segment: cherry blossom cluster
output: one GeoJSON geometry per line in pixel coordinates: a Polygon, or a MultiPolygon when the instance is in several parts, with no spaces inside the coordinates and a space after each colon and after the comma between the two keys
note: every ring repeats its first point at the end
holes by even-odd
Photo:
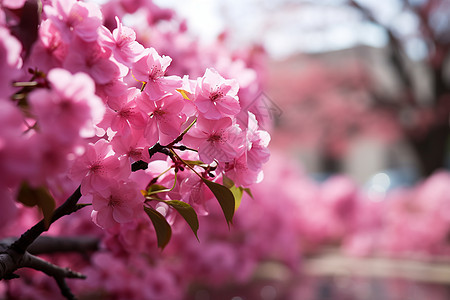
{"type": "MultiPolygon", "coordinates": [[[[153,47],[146,47],[138,41],[134,29],[123,24],[119,16],[115,16],[114,28],[107,28],[101,7],[94,3],[71,0],[44,1],[36,40],[28,53],[20,35],[14,36],[10,29],[14,24],[14,9],[20,8],[6,2],[0,16],[0,45],[2,56],[1,100],[0,163],[0,189],[5,208],[5,223],[13,217],[14,205],[13,198],[25,188],[45,187],[59,201],[59,196],[67,195],[69,189],[81,184],[82,203],[92,204],[92,220],[101,227],[111,229],[131,221],[144,212],[143,207],[169,220],[171,215],[176,214],[176,208],[186,204],[190,214],[192,206],[202,214],[207,214],[206,202],[215,196],[214,190],[226,180],[230,186],[241,191],[262,180],[262,164],[270,158],[267,148],[270,138],[267,132],[260,129],[255,115],[249,112],[239,97],[239,82],[234,79],[226,79],[213,68],[205,68],[203,76],[194,78],[166,74],[173,59],[161,54],[153,47]]],[[[197,219],[183,215],[195,232],[197,219]]],[[[232,211],[225,216],[231,223],[232,211]]],[[[235,199],[229,206],[234,210],[235,199]]]]}
{"type": "MultiPolygon", "coordinates": [[[[233,222],[233,231],[229,231],[225,223],[220,221],[223,217],[219,207],[212,205],[208,216],[201,217],[202,225],[198,232],[200,243],[193,239],[182,222],[174,224],[174,238],[162,253],[156,249],[157,240],[151,227],[144,216],[122,225],[120,231],[101,231],[87,218],[89,211],[82,211],[73,218],[63,219],[52,227],[52,235],[62,235],[69,226],[74,228],[73,235],[96,234],[103,239],[102,251],[94,254],[89,264],[79,258],[60,256],[57,261],[63,264],[76,267],[88,275],[89,280],[77,282],[73,288],[80,295],[88,296],[100,293],[106,298],[130,299],[182,299],[190,291],[196,292],[206,287],[212,295],[222,293],[221,287],[227,285],[230,290],[235,286],[242,297],[258,288],[258,281],[252,279],[259,275],[261,265],[268,261],[276,262],[294,284],[283,289],[293,299],[316,292],[317,278],[298,277],[298,272],[302,272],[302,259],[333,247],[350,256],[382,256],[431,260],[436,255],[446,257],[450,254],[447,242],[449,223],[447,208],[449,202],[448,189],[449,173],[440,172],[415,186],[390,192],[384,198],[374,202],[350,179],[342,175],[333,177],[321,183],[312,180],[282,154],[275,152],[264,168],[273,175],[252,187],[253,200],[246,194],[233,222]],[[297,280],[312,282],[309,286],[299,284],[297,280]],[[124,277],[131,279],[126,281],[120,280],[124,277]]],[[[10,291],[13,295],[38,299],[55,296],[58,292],[47,289],[49,278],[28,273],[26,278],[33,282],[32,287],[24,288],[19,281],[13,281],[10,291]],[[43,288],[37,294],[36,287],[43,288]]],[[[27,215],[20,217],[26,228],[27,215]]],[[[166,164],[160,166],[161,171],[166,168],[166,164]]],[[[156,165],[151,168],[158,173],[156,165]]],[[[395,282],[386,281],[387,286],[395,282]]],[[[336,289],[335,294],[343,292],[336,289]]]]}
{"type": "MultiPolygon", "coordinates": [[[[172,240],[162,252],[157,249],[157,240],[154,227],[148,226],[147,217],[141,215],[132,221],[121,225],[121,230],[102,230],[89,220],[89,211],[84,209],[69,218],[64,218],[52,225],[49,233],[54,236],[67,234],[67,228],[72,228],[70,234],[74,236],[97,235],[102,241],[101,251],[92,254],[89,262],[77,255],[71,256],[65,255],[53,256],[52,261],[78,270],[87,276],[87,280],[70,282],[72,290],[82,299],[92,297],[100,299],[191,299],[203,288],[218,289],[225,284],[247,286],[247,290],[255,286],[252,281],[262,263],[271,261],[279,263],[290,272],[295,273],[301,265],[301,220],[296,216],[297,202],[295,195],[278,189],[281,177],[289,187],[299,182],[298,170],[280,157],[275,157],[275,161],[270,161],[263,167],[272,172],[274,176],[267,177],[263,182],[252,186],[252,199],[249,194],[244,194],[241,205],[234,216],[232,231],[223,220],[223,213],[218,205],[210,205],[209,214],[200,218],[201,224],[198,233],[199,243],[192,235],[189,228],[181,222],[175,222],[172,240]],[[273,201],[280,193],[283,197],[278,201],[273,201]]],[[[43,274],[29,273],[22,273],[32,284],[26,287],[19,280],[10,282],[8,292],[15,297],[40,299],[57,297],[59,292],[48,287],[53,281],[43,274]]],[[[31,210],[27,210],[17,219],[26,228],[26,220],[30,218],[31,210]]],[[[151,167],[157,175],[159,167],[155,165],[151,167]]],[[[21,230],[13,228],[8,231],[13,234],[21,230]]],[[[166,168],[166,164],[160,166],[161,171],[166,168]]]]}

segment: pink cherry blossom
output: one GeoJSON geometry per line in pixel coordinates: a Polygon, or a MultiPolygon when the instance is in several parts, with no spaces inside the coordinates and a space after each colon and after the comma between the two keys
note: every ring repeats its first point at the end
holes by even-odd
{"type": "Polygon", "coordinates": [[[116,79],[106,83],[101,84],[97,82],[96,85],[96,94],[100,97],[102,98],[103,102],[107,103],[109,98],[112,97],[119,98],[127,92],[130,87],[127,83],[123,82],[122,78],[118,78],[116,79]]]}
{"type": "Polygon", "coordinates": [[[125,94],[118,97],[108,97],[108,107],[105,112],[104,119],[97,125],[105,129],[109,128],[114,131],[121,132],[122,134],[130,132],[131,128],[143,129],[145,127],[146,121],[143,115],[137,106],[136,101],[140,94],[139,90],[135,88],[129,88],[125,94]]]}
{"type": "Polygon", "coordinates": [[[183,93],[184,92],[188,99],[187,99],[183,96],[182,100],[183,100],[185,105],[184,106],[183,111],[188,115],[192,116],[197,114],[197,109],[195,105],[192,100],[195,93],[196,84],[197,84],[196,80],[192,80],[188,78],[190,77],[186,75],[182,77],[182,85],[180,89],[183,93]]]}
{"type": "Polygon", "coordinates": [[[61,34],[51,20],[47,19],[41,23],[39,30],[39,34],[37,43],[33,47],[33,51],[31,57],[32,65],[36,67],[45,72],[53,68],[57,67],[61,67],[67,53],[68,48],[68,44],[63,41],[61,34]]]}
{"type": "Polygon", "coordinates": [[[63,63],[63,67],[72,72],[84,72],[90,75],[97,84],[106,84],[125,75],[118,64],[111,60],[111,51],[106,48],[102,48],[96,41],[92,42],[86,42],[76,37],[72,42],[66,57],[63,63]]]}
{"type": "Polygon", "coordinates": [[[183,140],[186,144],[198,150],[199,156],[202,161],[206,163],[212,163],[216,159],[220,162],[229,162],[241,154],[244,150],[244,138],[241,130],[237,125],[233,125],[232,119],[227,117],[216,120],[212,120],[199,117],[195,125],[188,133],[183,140]]]}
{"type": "Polygon", "coordinates": [[[172,300],[183,299],[183,293],[181,288],[180,290],[179,283],[180,279],[169,269],[162,265],[158,266],[152,270],[154,272],[146,272],[146,277],[144,280],[145,284],[143,285],[142,292],[142,299],[157,300],[161,299],[172,300]]]}
{"type": "Polygon", "coordinates": [[[4,99],[0,98],[0,148],[7,145],[7,142],[12,139],[20,137],[24,129],[24,117],[18,107],[14,105],[11,101],[4,99]]]}
{"type": "Polygon", "coordinates": [[[149,144],[152,145],[159,141],[163,146],[171,142],[181,134],[181,125],[186,121],[186,117],[183,113],[184,102],[179,94],[171,95],[157,101],[151,101],[149,96],[143,92],[136,100],[137,104],[142,111],[148,116],[147,123],[144,134],[149,144]]]}
{"type": "Polygon", "coordinates": [[[133,64],[132,69],[133,76],[138,80],[147,83],[144,91],[149,97],[149,99],[153,101],[158,100],[169,93],[175,93],[175,89],[180,88],[182,84],[182,79],[177,76],[164,76],[167,68],[170,64],[172,60],[169,56],[160,56],[154,48],[149,48],[144,56],[135,63],[133,64]]]}
{"type": "Polygon", "coordinates": [[[206,206],[206,202],[213,198],[213,194],[211,192],[205,184],[199,177],[197,174],[192,174],[180,183],[180,193],[183,198],[182,200],[189,204],[194,208],[198,215],[202,215],[203,216],[208,215],[208,210],[206,206]]]}
{"type": "Polygon", "coordinates": [[[0,211],[0,227],[5,228],[10,224],[14,223],[14,219],[16,218],[18,212],[18,208],[12,196],[13,194],[9,188],[4,186],[0,183],[0,201],[2,209],[0,211]]]}
{"type": "Polygon", "coordinates": [[[237,94],[239,86],[236,80],[229,79],[229,80],[224,79],[215,69],[207,69],[203,77],[198,79],[197,86],[195,90],[195,95],[194,102],[197,108],[203,117],[216,120],[228,116],[233,116],[239,113],[240,109],[240,106],[237,94]]]}
{"type": "Polygon", "coordinates": [[[146,141],[143,137],[143,130],[138,131],[134,130],[124,134],[117,134],[112,138],[111,143],[114,151],[119,155],[124,155],[130,158],[132,162],[140,160],[149,161],[148,146],[146,141]]]}
{"type": "Polygon", "coordinates": [[[0,97],[9,97],[12,91],[11,84],[14,78],[18,73],[17,69],[22,66],[22,60],[20,55],[22,50],[22,47],[19,41],[9,33],[8,29],[0,26],[0,97]]]}
{"type": "Polygon", "coordinates": [[[25,119],[18,107],[14,105],[8,100],[0,98],[0,182],[0,186],[15,187],[23,180],[32,178],[38,174],[38,168],[36,164],[36,156],[34,150],[34,143],[30,142],[28,138],[24,138],[24,132],[27,128],[25,125],[25,119]]]}
{"type": "Polygon", "coordinates": [[[187,262],[193,267],[190,271],[203,281],[211,285],[218,285],[223,282],[230,280],[234,270],[241,267],[238,263],[238,254],[236,250],[232,249],[233,245],[226,241],[216,241],[204,245],[202,251],[198,251],[198,253],[192,255],[192,262],[187,262]]]}
{"type": "Polygon", "coordinates": [[[255,183],[261,182],[263,178],[263,172],[261,169],[253,170],[249,168],[247,161],[247,157],[246,152],[240,156],[234,159],[225,166],[225,171],[226,176],[230,178],[234,181],[237,186],[248,187],[255,183]]]}
{"type": "Polygon", "coordinates": [[[25,4],[26,0],[2,0],[2,6],[11,9],[18,9],[24,6],[24,2],[25,4]]]}
{"type": "Polygon", "coordinates": [[[324,201],[324,203],[338,218],[351,223],[354,213],[356,209],[356,203],[357,199],[358,191],[356,183],[349,179],[348,177],[342,175],[340,176],[335,176],[329,179],[322,185],[321,194],[321,201],[324,201]]]}
{"type": "MultiPolygon", "coordinates": [[[[0,8],[0,56],[1,65],[0,90],[0,200],[3,204],[0,219],[0,234],[18,236],[41,219],[34,209],[26,209],[14,202],[21,183],[25,181],[34,187],[45,187],[60,205],[81,184],[82,197],[78,203],[93,204],[51,225],[49,234],[56,236],[66,234],[69,227],[72,236],[93,235],[101,242],[101,251],[93,254],[89,261],[76,254],[52,256],[52,261],[58,265],[70,267],[89,276],[89,280],[69,282],[72,291],[81,298],[144,299],[160,299],[175,300],[197,295],[187,295],[192,283],[222,286],[224,282],[243,286],[255,271],[258,263],[266,258],[288,262],[293,252],[298,259],[297,232],[292,220],[296,214],[292,206],[272,200],[279,191],[275,188],[285,176],[276,176],[276,183],[258,195],[265,195],[271,189],[271,197],[252,202],[247,195],[243,195],[242,215],[234,219],[237,231],[230,231],[223,219],[223,213],[213,194],[200,178],[175,157],[170,157],[163,151],[150,156],[147,150],[157,142],[167,146],[194,122],[183,139],[171,149],[186,160],[212,163],[209,170],[204,164],[193,168],[218,184],[224,171],[240,186],[246,186],[259,179],[262,161],[267,160],[269,135],[259,129],[257,122],[251,127],[240,123],[236,118],[248,115],[247,109],[241,109],[241,97],[253,98],[249,86],[259,87],[259,79],[246,69],[252,63],[228,52],[220,41],[212,47],[203,48],[188,35],[186,22],[174,17],[173,11],[159,8],[149,0],[113,0],[101,7],[86,0],[42,0],[37,38],[30,53],[22,50],[19,42],[10,33],[17,21],[25,21],[26,10],[7,11],[0,8]],[[172,189],[158,194],[159,200],[179,200],[190,204],[202,218],[198,237],[206,243],[199,244],[181,214],[167,203],[144,198],[140,192],[153,183],[172,189]],[[157,248],[157,230],[142,208],[144,202],[163,215],[173,230],[173,238],[162,254],[157,248]],[[131,172],[131,167],[138,160],[148,161],[148,169],[131,172]],[[238,84],[224,78],[239,78],[239,85],[247,89],[238,95],[238,84]],[[175,69],[167,68],[172,62],[171,57],[177,57],[175,69]],[[11,88],[14,81],[26,88],[11,88]],[[225,77],[213,69],[205,68],[213,64],[225,77]],[[261,215],[267,221],[261,229],[261,215]],[[250,210],[258,214],[248,216],[250,210]],[[160,25],[160,20],[171,20],[160,25]]],[[[0,298],[35,299],[53,299],[61,296],[52,278],[25,271],[21,272],[22,280],[0,285],[0,298]]],[[[3,4],[9,5],[12,0],[3,0],[3,4]]]]}
{"type": "Polygon", "coordinates": [[[104,26],[101,27],[100,34],[102,39],[101,44],[111,49],[114,57],[117,61],[129,67],[140,58],[144,51],[144,47],[136,41],[136,34],[134,30],[128,27],[124,26],[120,21],[118,17],[116,17],[117,27],[112,33],[104,26]]]}
{"type": "Polygon", "coordinates": [[[22,138],[23,132],[26,128],[24,125],[24,117],[19,108],[14,105],[8,100],[0,98],[0,183],[0,187],[5,186],[4,192],[6,192],[6,186],[12,187],[17,185],[25,178],[29,178],[36,175],[37,169],[35,165],[35,161],[32,150],[33,149],[27,146],[33,146],[33,144],[22,138]]]}
{"type": "Polygon", "coordinates": [[[69,170],[69,161],[68,156],[74,151],[74,145],[63,142],[62,144],[59,139],[52,135],[42,134],[35,134],[30,138],[29,143],[33,148],[34,152],[33,153],[38,172],[34,178],[30,178],[30,182],[37,186],[45,184],[45,180],[48,178],[52,178],[59,175],[64,174],[69,170]]]}
{"type": "Polygon", "coordinates": [[[100,288],[102,295],[110,299],[145,299],[142,295],[140,286],[144,285],[140,278],[136,273],[131,266],[131,263],[123,259],[123,257],[114,255],[114,253],[101,251],[94,253],[92,260],[92,265],[86,268],[85,272],[90,279],[90,280],[79,282],[80,286],[80,292],[88,290],[95,291],[100,288]],[[120,273],[120,277],[116,275],[120,273]],[[127,278],[127,280],[122,279],[127,278]]]}
{"type": "Polygon", "coordinates": [[[252,113],[249,113],[249,117],[247,133],[247,139],[249,144],[249,148],[247,151],[247,164],[250,169],[254,171],[257,171],[261,169],[263,164],[267,162],[270,156],[270,152],[267,147],[270,141],[270,134],[263,130],[259,130],[257,121],[255,117],[252,113]]]}
{"type": "Polygon", "coordinates": [[[93,207],[92,218],[97,225],[103,228],[112,228],[118,223],[126,223],[132,221],[138,212],[141,212],[144,199],[133,182],[112,182],[108,186],[108,188],[94,193],[88,196],[88,199],[91,198],[93,207]]]}
{"type": "Polygon", "coordinates": [[[86,151],[81,157],[77,158],[73,164],[70,174],[72,179],[77,181],[81,181],[81,191],[83,195],[95,191],[100,191],[108,188],[111,183],[111,180],[115,179],[116,180],[125,179],[129,176],[130,170],[129,162],[124,160],[121,161],[115,156],[110,144],[105,140],[101,139],[94,144],[90,144],[86,147],[86,151]]]}
{"type": "Polygon", "coordinates": [[[102,14],[98,5],[94,3],[86,3],[74,0],[53,0],[51,5],[44,5],[44,11],[47,17],[57,26],[61,33],[62,38],[69,42],[72,38],[72,34],[74,34],[85,41],[90,42],[96,41],[98,36],[97,29],[102,25],[102,14]]]}
{"type": "Polygon", "coordinates": [[[94,135],[94,124],[98,123],[101,119],[105,110],[102,101],[95,94],[95,87],[94,83],[90,77],[82,73],[78,73],[74,75],[63,69],[52,69],[47,76],[51,86],[50,90],[44,89],[39,89],[32,92],[29,97],[29,101],[32,113],[37,117],[38,125],[43,132],[56,137],[62,142],[71,143],[80,137],[88,137],[94,135]]]}

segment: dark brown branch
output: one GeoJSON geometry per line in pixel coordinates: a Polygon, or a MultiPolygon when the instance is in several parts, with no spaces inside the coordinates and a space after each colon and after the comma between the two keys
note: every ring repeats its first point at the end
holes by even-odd
{"type": "MultiPolygon", "coordinates": [[[[399,79],[401,80],[405,88],[410,89],[412,88],[412,81],[409,75],[411,73],[406,70],[405,65],[403,61],[405,56],[402,48],[401,43],[390,28],[380,23],[368,9],[362,6],[354,0],[350,0],[350,5],[354,7],[360,11],[364,16],[368,20],[373,23],[381,27],[385,30],[387,34],[389,39],[390,51],[390,60],[398,74],[399,79]]],[[[410,96],[408,100],[413,100],[410,96]]]]}
{"type": "Polygon", "coordinates": [[[61,293],[66,299],[71,300],[76,300],[76,298],[71,291],[66,282],[65,278],[63,278],[57,277],[59,278],[55,278],[57,284],[60,289],[61,293]]]}
{"type": "Polygon", "coordinates": [[[20,267],[25,267],[34,269],[42,272],[52,277],[57,278],[72,278],[85,279],[86,276],[72,270],[68,268],[62,268],[31,254],[27,251],[23,256],[21,262],[20,267]]]}
{"type": "MultiPolygon", "coordinates": [[[[33,255],[46,254],[60,253],[75,252],[82,254],[89,252],[98,250],[100,241],[97,237],[89,236],[76,236],[72,237],[56,236],[40,236],[28,247],[27,251],[33,255]]],[[[4,249],[6,249],[17,240],[17,237],[11,237],[0,240],[0,245],[2,245],[4,249]]]]}
{"type": "Polygon", "coordinates": [[[73,278],[86,279],[84,275],[66,268],[62,268],[33,255],[33,254],[71,252],[85,253],[88,251],[94,251],[98,249],[99,240],[97,238],[88,236],[66,237],[58,237],[40,236],[28,247],[28,251],[22,254],[15,252],[10,249],[9,245],[14,242],[15,238],[7,238],[0,241],[0,274],[7,274],[2,278],[7,279],[16,278],[14,271],[25,267],[34,269],[42,272],[54,278],[63,296],[67,299],[73,300],[77,298],[72,293],[66,282],[65,278],[73,278]]]}
{"type": "Polygon", "coordinates": [[[36,0],[27,0],[22,8],[15,10],[8,10],[7,13],[15,14],[20,17],[20,22],[16,25],[11,27],[11,31],[18,39],[21,43],[23,47],[24,53],[25,58],[29,56],[31,48],[38,38],[38,30],[41,17],[40,13],[41,9],[40,1],[36,0]]]}
{"type": "Polygon", "coordinates": [[[59,237],[47,236],[40,236],[36,241],[29,246],[27,251],[32,254],[36,255],[41,254],[64,253],[71,252],[75,252],[83,254],[88,252],[95,251],[99,249],[99,239],[95,237],[91,236],[85,236],[65,237],[57,236],[59,237]]]}
{"type": "MultiPolygon", "coordinates": [[[[43,219],[26,232],[18,239],[9,246],[0,242],[0,279],[14,278],[14,272],[20,268],[27,267],[42,271],[48,275],[54,277],[64,297],[68,299],[75,299],[75,297],[71,292],[65,282],[65,278],[84,278],[84,276],[71,270],[62,268],[45,261],[27,252],[28,248],[33,244],[42,233],[48,230],[43,219]]],[[[76,204],[82,196],[79,186],[71,196],[60,206],[54,212],[50,224],[51,224],[63,216],[68,215],[83,207],[76,204]]]]}
{"type": "MultiPolygon", "coordinates": [[[[22,255],[32,243],[44,232],[48,230],[45,225],[44,220],[42,220],[28,230],[15,242],[10,246],[10,249],[22,255]]],[[[78,210],[80,208],[76,205],[81,196],[80,185],[71,196],[60,206],[56,209],[50,222],[51,224],[63,216],[68,215],[78,210]]]]}
{"type": "MultiPolygon", "coordinates": [[[[419,19],[422,32],[422,38],[430,48],[430,52],[428,60],[429,66],[432,73],[433,90],[434,92],[433,106],[435,117],[434,123],[425,133],[419,135],[415,127],[409,128],[405,128],[405,133],[418,157],[422,175],[429,176],[438,169],[444,167],[447,150],[447,146],[446,142],[450,134],[450,129],[448,125],[448,118],[450,113],[447,107],[440,102],[443,96],[449,93],[449,88],[445,80],[443,64],[440,55],[448,56],[448,49],[439,42],[429,24],[429,15],[425,14],[418,9],[408,4],[408,1],[403,1],[404,9],[407,9],[414,13],[419,19]]],[[[403,87],[403,92],[402,96],[399,100],[399,111],[404,107],[420,109],[420,103],[413,91],[413,84],[412,75],[407,66],[406,56],[403,50],[401,41],[388,26],[383,25],[374,17],[373,13],[353,0],[349,0],[350,5],[357,9],[370,21],[380,26],[387,32],[389,39],[389,54],[393,69],[400,80],[403,87]]]]}
{"type": "Polygon", "coordinates": [[[22,263],[19,267],[26,267],[38,270],[54,278],[57,284],[60,289],[62,295],[67,299],[71,300],[75,300],[76,298],[73,294],[69,288],[66,283],[65,278],[85,279],[86,276],[77,272],[73,271],[68,268],[62,268],[29,253],[26,251],[22,258],[22,263]]]}

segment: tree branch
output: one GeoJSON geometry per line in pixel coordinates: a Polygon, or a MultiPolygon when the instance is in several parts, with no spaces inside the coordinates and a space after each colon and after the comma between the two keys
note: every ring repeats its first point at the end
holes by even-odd
{"type": "MultiPolygon", "coordinates": [[[[60,289],[63,296],[71,300],[76,299],[65,282],[65,278],[86,278],[82,274],[54,265],[31,254],[27,250],[38,238],[42,233],[48,230],[43,219],[23,234],[15,241],[11,244],[0,243],[0,279],[9,279],[15,277],[13,273],[19,268],[27,267],[39,270],[50,276],[54,277],[60,289]]],[[[68,215],[85,206],[76,205],[81,196],[80,185],[70,197],[60,206],[54,212],[50,224],[51,224],[63,216],[68,215]]]]}
{"type": "Polygon", "coordinates": [[[83,254],[87,252],[99,250],[99,240],[97,237],[89,236],[64,237],[58,236],[59,237],[47,236],[41,236],[37,239],[28,248],[28,252],[35,255],[41,254],[64,253],[71,252],[75,252],[83,254]]]}
{"type": "MultiPolygon", "coordinates": [[[[28,230],[16,241],[8,248],[20,254],[25,252],[30,245],[44,232],[48,230],[45,225],[44,220],[42,220],[28,230]]],[[[82,195],[80,190],[81,186],[79,186],[71,196],[60,206],[54,211],[53,216],[49,224],[51,224],[63,216],[68,215],[78,210],[79,208],[76,204],[82,195]]]]}
{"type": "MultiPolygon", "coordinates": [[[[404,55],[401,43],[397,38],[392,30],[388,27],[378,21],[373,14],[373,13],[366,8],[362,6],[357,2],[353,0],[349,0],[350,6],[352,6],[361,12],[366,19],[375,24],[383,28],[386,32],[388,36],[389,40],[390,50],[390,54],[389,52],[391,62],[398,76],[406,90],[406,91],[410,91],[413,85],[412,80],[410,77],[410,72],[406,68],[404,61],[406,55],[404,55]]],[[[412,95],[408,95],[408,100],[410,101],[409,105],[415,105],[416,102],[412,95]]]]}
{"type": "Polygon", "coordinates": [[[20,266],[21,268],[26,267],[34,269],[42,272],[54,278],[57,284],[60,289],[62,295],[67,299],[71,300],[75,300],[76,298],[73,294],[69,288],[66,283],[65,278],[71,278],[84,279],[87,277],[80,273],[73,271],[68,268],[62,268],[29,253],[30,252],[25,252],[22,257],[20,266]]]}
{"type": "MultiPolygon", "coordinates": [[[[92,236],[76,236],[72,237],[56,236],[40,236],[28,247],[27,251],[33,255],[46,254],[60,253],[73,252],[77,252],[81,254],[92,251],[95,251],[99,249],[99,238],[92,236]]],[[[15,242],[17,239],[17,237],[11,237],[0,240],[0,244],[4,245],[5,249],[15,242]]]]}

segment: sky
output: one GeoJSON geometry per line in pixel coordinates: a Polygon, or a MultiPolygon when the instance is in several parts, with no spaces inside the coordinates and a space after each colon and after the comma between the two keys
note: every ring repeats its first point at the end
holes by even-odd
{"type": "MultiPolygon", "coordinates": [[[[186,19],[191,32],[206,43],[214,39],[227,28],[230,47],[238,48],[250,44],[258,44],[263,45],[269,55],[276,59],[282,59],[301,52],[306,53],[311,53],[331,51],[349,48],[358,45],[365,45],[375,47],[382,47],[386,45],[388,37],[385,31],[379,26],[365,20],[361,13],[345,5],[346,0],[152,0],[159,6],[173,9],[181,16],[186,19]]],[[[355,0],[360,4],[372,10],[377,18],[383,25],[387,25],[396,33],[406,38],[405,51],[413,60],[423,59],[427,54],[427,47],[417,34],[419,30],[417,17],[401,9],[400,0],[355,0]]],[[[89,0],[102,4],[108,0],[89,0]]],[[[408,0],[412,3],[425,0],[408,0]]]]}
{"type": "MultiPolygon", "coordinates": [[[[154,0],[158,5],[175,9],[180,15],[186,18],[192,31],[206,41],[213,39],[227,27],[230,34],[231,45],[236,47],[250,43],[262,44],[273,58],[282,58],[300,52],[319,52],[343,49],[359,44],[382,48],[387,42],[386,32],[381,28],[365,20],[359,12],[342,4],[343,0],[317,0],[313,1],[291,0],[214,0],[154,0]]],[[[412,58],[419,59],[425,55],[426,50],[419,40],[414,38],[418,23],[414,15],[401,10],[398,0],[359,0],[360,3],[374,10],[378,19],[403,35],[410,37],[405,49],[412,58]]]]}

